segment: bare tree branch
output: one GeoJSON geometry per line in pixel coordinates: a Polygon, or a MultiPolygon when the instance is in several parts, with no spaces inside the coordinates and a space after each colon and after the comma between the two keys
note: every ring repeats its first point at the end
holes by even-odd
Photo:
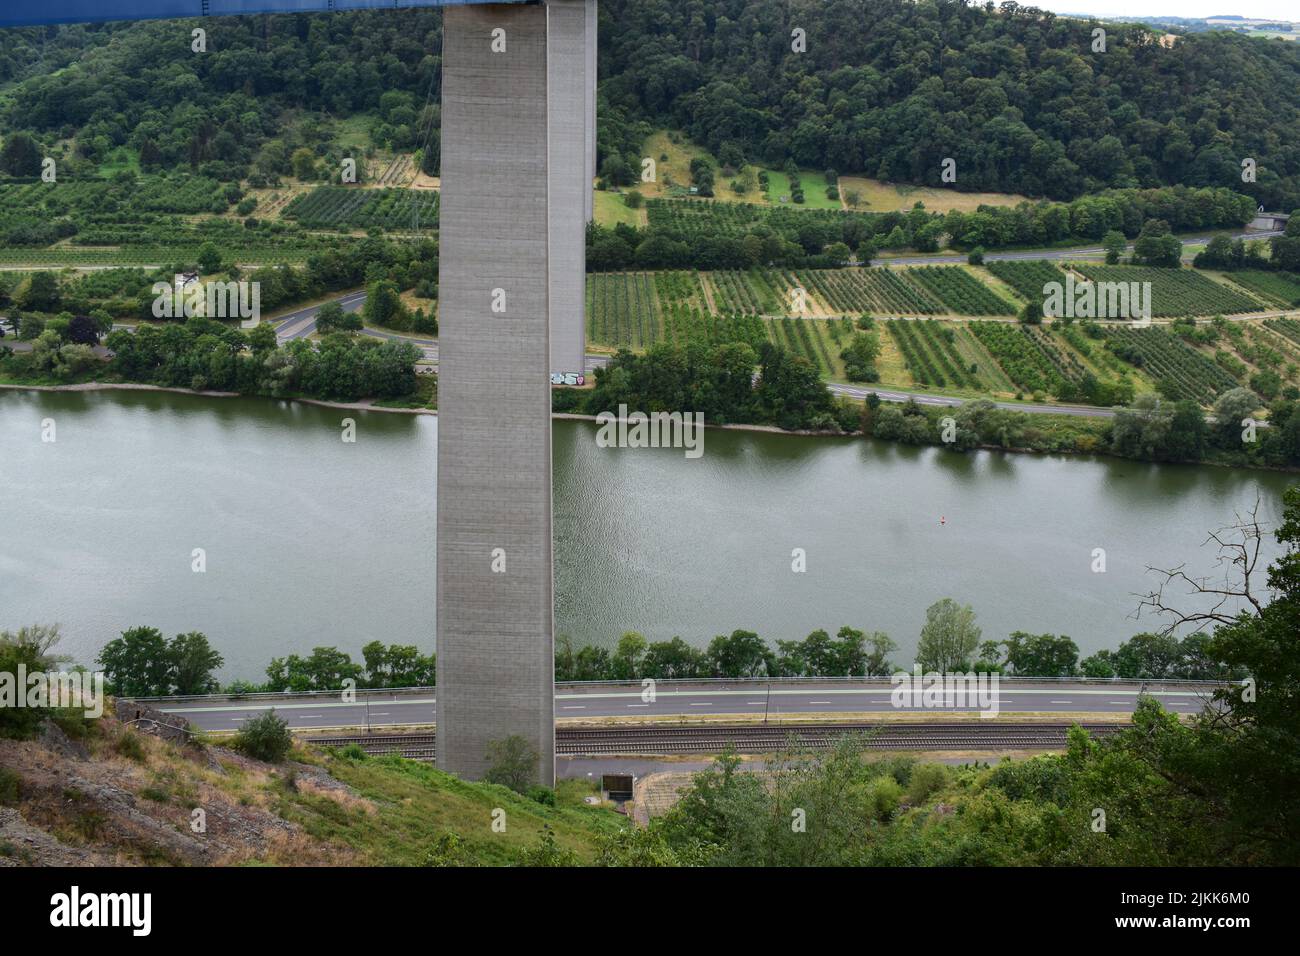
{"type": "Polygon", "coordinates": [[[1148,565],[1147,572],[1160,575],[1162,579],[1154,590],[1142,596],[1134,617],[1140,619],[1144,609],[1156,616],[1173,619],[1160,632],[1165,634],[1190,626],[1193,633],[1235,621],[1247,606],[1258,613],[1270,602],[1273,593],[1265,586],[1260,588],[1258,571],[1265,531],[1258,518],[1260,500],[1258,495],[1246,518],[1236,513],[1235,523],[1210,533],[1203,545],[1214,544],[1218,552],[1216,563],[1221,570],[1222,580],[1187,574],[1184,564],[1173,568],[1159,568],[1148,565]],[[1180,598],[1213,598],[1210,608],[1185,611],[1178,606],[1180,598]],[[1179,596],[1166,598],[1166,589],[1185,584],[1188,588],[1179,596]]]}

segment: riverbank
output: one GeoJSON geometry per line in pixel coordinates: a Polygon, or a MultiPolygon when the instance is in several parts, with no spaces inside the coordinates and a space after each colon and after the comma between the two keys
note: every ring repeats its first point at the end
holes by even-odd
{"type": "MultiPolygon", "coordinates": [[[[133,391],[167,393],[206,398],[258,398],[274,401],[286,401],[332,409],[437,416],[437,409],[390,407],[372,401],[344,402],[295,396],[242,395],[238,392],[187,389],[139,383],[92,382],[47,385],[0,382],[0,389],[51,392],[133,391]]],[[[706,428],[736,432],[762,433],[809,438],[871,438],[889,443],[917,447],[945,447],[942,442],[909,442],[867,433],[861,429],[850,432],[822,430],[786,430],[774,425],[743,423],[705,423],[706,428]]],[[[1117,455],[1100,446],[1088,449],[1050,448],[979,442],[969,446],[968,450],[982,450],[1034,456],[1063,456],[1082,459],[1104,458],[1128,462],[1154,462],[1117,455]]],[[[1232,469],[1256,469],[1289,474],[1300,474],[1300,467],[1259,462],[1234,462],[1211,458],[1197,460],[1165,461],[1160,464],[1185,465],[1204,465],[1232,469]]],[[[551,412],[552,420],[599,422],[599,416],[568,412],[551,412]]],[[[926,415],[952,410],[925,408],[926,415]]],[[[1063,415],[1055,417],[1073,425],[1071,418],[1063,415]]],[[[1038,417],[1050,422],[1055,418],[1044,414],[1038,417]]]]}
{"type": "Polygon", "coordinates": [[[139,391],[177,394],[205,398],[261,398],[273,401],[288,401],[328,408],[436,416],[437,410],[424,408],[403,408],[380,405],[371,401],[355,402],[342,402],[296,396],[243,395],[237,392],[202,390],[196,390],[139,383],[120,383],[92,382],[58,385],[44,385],[0,382],[0,389],[53,392],[139,391]]]}

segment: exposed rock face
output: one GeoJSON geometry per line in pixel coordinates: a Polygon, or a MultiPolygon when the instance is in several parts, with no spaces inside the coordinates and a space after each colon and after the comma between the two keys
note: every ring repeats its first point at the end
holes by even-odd
{"type": "Polygon", "coordinates": [[[180,744],[186,743],[189,739],[188,722],[178,716],[162,712],[136,702],[124,699],[115,699],[115,710],[118,720],[133,727],[142,732],[180,744]]]}
{"type": "Polygon", "coordinates": [[[70,738],[56,725],[48,721],[36,738],[24,741],[0,739],[0,764],[17,783],[17,796],[9,786],[5,797],[12,806],[0,806],[0,866],[193,865],[217,865],[254,860],[293,864],[353,862],[347,848],[315,839],[277,813],[280,794],[302,788],[356,810],[368,802],[320,768],[295,762],[274,766],[218,746],[195,746],[184,732],[169,727],[147,708],[119,704],[118,711],[130,724],[108,716],[96,721],[84,743],[70,738]],[[140,732],[161,727],[160,738],[140,732]]]}
{"type": "Polygon", "coordinates": [[[0,867],[33,866],[91,866],[111,864],[112,860],[92,851],[81,848],[68,846],[44,831],[28,824],[17,809],[0,806],[0,867]]]}
{"type": "Polygon", "coordinates": [[[45,721],[42,725],[38,741],[48,749],[71,759],[80,760],[87,760],[90,756],[89,750],[82,742],[71,739],[54,721],[45,721]]]}

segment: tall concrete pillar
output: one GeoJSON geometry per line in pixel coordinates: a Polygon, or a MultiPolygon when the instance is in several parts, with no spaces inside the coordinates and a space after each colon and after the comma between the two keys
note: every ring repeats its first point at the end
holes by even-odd
{"type": "Polygon", "coordinates": [[[587,56],[587,114],[586,123],[588,186],[585,197],[586,220],[590,223],[594,218],[594,199],[592,185],[597,173],[596,158],[596,100],[598,72],[598,15],[597,0],[587,0],[586,6],[587,24],[586,46],[587,56]]]}
{"type": "Polygon", "coordinates": [[[591,31],[595,0],[547,0],[547,18],[550,209],[550,275],[551,373],[585,373],[585,230],[593,197],[590,167],[594,138],[594,87],[594,35],[591,31]]]}
{"type": "Polygon", "coordinates": [[[487,744],[511,735],[523,736],[540,755],[539,782],[554,782],[553,630],[549,311],[550,307],[548,133],[547,7],[532,5],[449,6],[444,13],[440,254],[440,346],[437,546],[437,766],[469,778],[479,778],[488,768],[487,744]]]}

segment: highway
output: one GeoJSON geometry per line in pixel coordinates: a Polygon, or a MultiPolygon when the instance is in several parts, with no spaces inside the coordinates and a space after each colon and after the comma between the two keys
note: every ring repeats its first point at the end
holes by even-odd
{"type": "MultiPolygon", "coordinates": [[[[741,716],[746,719],[798,715],[865,715],[876,718],[905,710],[930,716],[944,712],[978,713],[976,706],[934,708],[894,707],[889,683],[835,680],[819,686],[773,681],[731,682],[719,687],[692,686],[677,688],[661,684],[652,700],[643,700],[640,685],[611,685],[567,686],[556,691],[555,710],[556,718],[598,722],[612,718],[624,720],[648,717],[695,719],[705,716],[741,716]]],[[[272,709],[296,731],[348,728],[395,729],[426,726],[436,721],[436,691],[407,692],[359,691],[355,702],[343,702],[335,694],[309,697],[260,695],[244,700],[226,697],[144,702],[171,714],[182,716],[198,729],[220,732],[234,731],[247,720],[272,709]]],[[[1132,713],[1141,690],[1140,684],[1037,683],[1001,680],[997,702],[1002,715],[1024,715],[1132,713]]],[[[1210,689],[1201,685],[1153,685],[1146,691],[1170,711],[1182,714],[1198,713],[1210,695],[1210,689]]]]}

